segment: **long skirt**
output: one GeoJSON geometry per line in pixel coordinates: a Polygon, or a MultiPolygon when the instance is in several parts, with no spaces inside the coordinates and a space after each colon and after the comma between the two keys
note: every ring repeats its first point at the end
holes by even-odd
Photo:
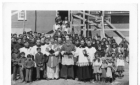
{"type": "Polygon", "coordinates": [[[78,66],[77,71],[77,76],[79,80],[84,81],[82,80],[87,80],[91,79],[92,75],[91,69],[93,69],[89,66],[78,66]]]}
{"type": "Polygon", "coordinates": [[[67,78],[71,78],[74,79],[74,66],[72,65],[62,65],[61,71],[60,74],[61,77],[67,79],[67,78]]]}
{"type": "Polygon", "coordinates": [[[59,65],[58,65],[54,67],[51,67],[47,66],[47,78],[53,79],[56,78],[56,79],[59,78],[59,65]]]}

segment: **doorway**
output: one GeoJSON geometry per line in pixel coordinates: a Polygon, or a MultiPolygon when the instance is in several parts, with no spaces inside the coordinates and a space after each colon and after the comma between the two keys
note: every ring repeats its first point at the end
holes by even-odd
{"type": "Polygon", "coordinates": [[[64,20],[66,16],[68,19],[68,11],[58,11],[60,16],[61,16],[61,19],[64,20]]]}

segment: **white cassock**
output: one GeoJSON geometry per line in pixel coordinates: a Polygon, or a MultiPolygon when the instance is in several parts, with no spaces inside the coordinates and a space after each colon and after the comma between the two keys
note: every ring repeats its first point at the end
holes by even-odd
{"type": "MultiPolygon", "coordinates": [[[[52,65],[55,63],[53,62],[60,62],[58,60],[60,60],[58,59],[56,58],[58,57],[49,57],[49,59],[47,65],[47,73],[46,73],[48,78],[54,79],[55,77],[56,79],[59,78],[59,64],[56,64],[56,66],[52,65]],[[55,61],[56,59],[57,61],[55,61]]],[[[57,56],[59,55],[59,50],[56,49],[58,49],[58,45],[53,45],[49,44],[51,45],[47,46],[47,50],[48,49],[45,53],[48,57],[50,54],[48,51],[52,49],[55,51],[54,55],[57,56]]]]}
{"type": "Polygon", "coordinates": [[[94,61],[92,60],[96,58],[95,57],[94,55],[96,51],[97,50],[93,47],[89,48],[87,47],[85,48],[87,52],[87,53],[89,56],[90,62],[94,61]]]}
{"type": "Polygon", "coordinates": [[[50,45],[44,44],[46,45],[41,45],[41,52],[44,54],[46,54],[47,50],[46,52],[46,48],[50,45]]]}
{"type": "Polygon", "coordinates": [[[89,62],[87,57],[84,56],[83,51],[87,49],[85,47],[83,48],[77,48],[75,54],[75,56],[80,56],[78,58],[77,65],[80,66],[89,66],[89,62]]]}
{"type": "Polygon", "coordinates": [[[37,52],[37,49],[38,47],[36,45],[32,47],[31,52],[31,53],[34,57],[37,52]]]}
{"type": "Polygon", "coordinates": [[[80,48],[79,47],[75,47],[74,57],[77,57],[78,55],[78,51],[80,48]]]}
{"type": "Polygon", "coordinates": [[[32,47],[27,48],[23,47],[19,49],[20,53],[23,52],[25,53],[25,57],[27,57],[28,54],[31,54],[32,47]]]}

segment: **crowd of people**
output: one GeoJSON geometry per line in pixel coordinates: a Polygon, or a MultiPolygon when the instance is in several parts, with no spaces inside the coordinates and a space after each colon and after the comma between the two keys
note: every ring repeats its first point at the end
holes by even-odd
{"type": "Polygon", "coordinates": [[[12,34],[11,37],[11,63],[12,73],[13,75],[12,80],[15,81],[20,78],[22,82],[29,82],[36,81],[42,79],[44,79],[49,80],[62,78],[68,80],[66,79],[71,79],[84,82],[88,81],[97,82],[108,82],[112,83],[118,76],[119,78],[123,77],[125,62],[129,63],[129,45],[125,38],[121,40],[123,41],[118,44],[117,44],[115,39],[113,37],[109,37],[101,39],[101,37],[99,36],[95,36],[94,38],[90,37],[84,37],[81,35],[75,34],[70,32],[65,29],[62,30],[63,26],[69,27],[69,22],[68,24],[67,18],[63,21],[62,22],[61,17],[57,17],[59,18],[56,18],[56,24],[54,27],[54,32],[53,36],[49,36],[45,33],[39,33],[31,31],[29,32],[23,32],[23,34],[12,34]]]}

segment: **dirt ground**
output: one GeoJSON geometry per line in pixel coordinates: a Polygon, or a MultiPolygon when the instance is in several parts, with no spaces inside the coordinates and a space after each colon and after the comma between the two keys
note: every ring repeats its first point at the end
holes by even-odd
{"type": "Polygon", "coordinates": [[[118,78],[115,80],[116,81],[111,84],[109,83],[100,83],[102,82],[98,83],[87,82],[83,82],[75,80],[69,80],[71,79],[66,80],[62,79],[56,80],[45,80],[35,81],[31,83],[24,83],[26,82],[21,83],[20,80],[17,80],[14,84],[12,81],[12,85],[129,85],[129,67],[127,63],[125,67],[125,71],[124,74],[123,72],[124,76],[122,79],[118,79],[118,78]]]}

